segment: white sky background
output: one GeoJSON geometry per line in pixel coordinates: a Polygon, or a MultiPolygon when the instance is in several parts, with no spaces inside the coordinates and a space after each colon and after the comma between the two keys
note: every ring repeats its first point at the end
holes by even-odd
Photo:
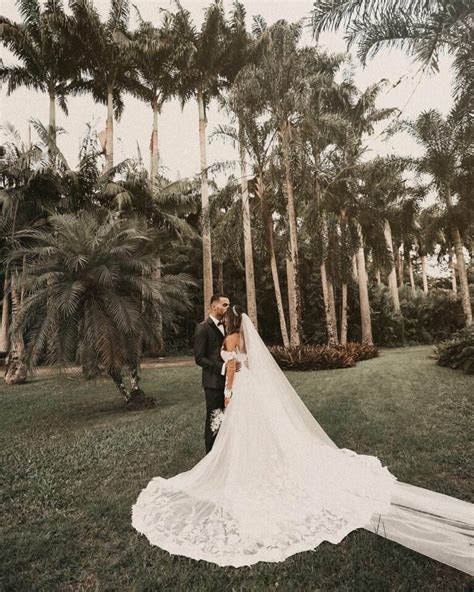
{"type": "MultiPolygon", "coordinates": [[[[399,50],[383,51],[363,68],[355,57],[355,81],[360,90],[386,77],[390,82],[379,96],[378,107],[398,107],[406,117],[415,117],[425,109],[435,108],[446,114],[452,106],[450,60],[447,55],[441,59],[439,73],[430,76],[421,73],[419,64],[414,62],[399,50]]],[[[165,104],[159,123],[159,145],[161,164],[169,178],[192,176],[199,172],[198,114],[196,101],[192,100],[182,110],[177,100],[165,104]]],[[[120,121],[115,122],[114,162],[137,156],[137,142],[146,166],[149,162],[149,145],[152,121],[151,107],[129,96],[125,96],[125,109],[120,121]]],[[[86,123],[90,123],[98,132],[105,128],[106,106],[95,104],[90,96],[68,98],[69,114],[68,118],[57,106],[57,124],[68,132],[58,137],[58,143],[71,167],[76,167],[81,140],[86,130],[86,123]]],[[[0,120],[2,124],[10,122],[17,128],[25,142],[28,135],[28,118],[37,118],[47,125],[49,108],[47,95],[20,88],[7,97],[5,83],[0,90],[0,120]]],[[[312,0],[244,0],[249,28],[253,15],[261,14],[269,25],[282,18],[292,21],[308,18],[312,7],[312,0]]],[[[415,142],[405,134],[396,136],[385,142],[378,136],[389,120],[379,125],[375,134],[366,142],[371,151],[367,156],[391,154],[419,154],[419,149],[415,142]]],[[[160,7],[172,10],[174,5],[168,0],[134,0],[143,18],[159,24],[160,20],[160,7]]],[[[237,153],[230,144],[215,139],[208,146],[208,164],[237,158],[237,153]]],[[[319,45],[332,52],[345,52],[346,48],[342,32],[322,34],[319,45]]],[[[200,26],[208,0],[182,0],[182,5],[190,11],[196,25],[200,26]]],[[[218,124],[227,122],[226,116],[218,111],[217,104],[213,100],[208,112],[208,137],[218,124]]],[[[14,0],[0,0],[0,14],[17,21],[21,20],[14,0]]],[[[95,0],[95,6],[105,18],[109,8],[109,1],[95,0]]],[[[0,56],[6,64],[15,62],[12,54],[0,46],[0,56]]],[[[310,29],[306,28],[303,39],[306,44],[312,43],[310,29]]],[[[135,12],[132,7],[130,25],[135,28],[135,12]]],[[[225,0],[224,5],[228,12],[232,2],[225,0]]],[[[226,179],[220,174],[217,180],[220,184],[226,179]]]]}

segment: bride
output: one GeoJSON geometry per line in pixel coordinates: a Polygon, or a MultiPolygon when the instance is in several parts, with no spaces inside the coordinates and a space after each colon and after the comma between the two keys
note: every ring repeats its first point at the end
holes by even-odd
{"type": "Polygon", "coordinates": [[[213,448],[201,461],[190,470],[169,479],[154,477],[140,494],[132,510],[132,523],[135,529],[146,535],[150,543],[175,554],[208,561],[223,566],[249,566],[260,561],[277,562],[301,551],[312,550],[325,540],[337,544],[351,531],[364,527],[464,571],[472,570],[469,536],[472,532],[472,504],[401,483],[375,457],[363,455],[336,446],[310,413],[272,357],[249,318],[237,305],[226,313],[227,334],[221,354],[224,361],[234,358],[241,363],[239,372],[229,372],[227,376],[225,410],[213,448]]]}

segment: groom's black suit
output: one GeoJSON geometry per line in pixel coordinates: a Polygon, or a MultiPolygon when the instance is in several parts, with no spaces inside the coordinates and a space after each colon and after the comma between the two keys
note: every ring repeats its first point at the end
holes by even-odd
{"type": "Polygon", "coordinates": [[[207,454],[211,449],[216,436],[213,435],[210,424],[211,415],[214,409],[224,409],[224,399],[225,377],[222,373],[224,363],[220,354],[224,336],[210,317],[205,320],[196,326],[194,341],[194,348],[195,360],[198,365],[202,367],[202,384],[204,388],[206,400],[205,445],[207,454]]]}

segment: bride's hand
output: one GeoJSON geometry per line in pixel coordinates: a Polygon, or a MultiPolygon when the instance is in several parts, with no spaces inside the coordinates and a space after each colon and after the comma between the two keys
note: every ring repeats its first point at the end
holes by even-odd
{"type": "Polygon", "coordinates": [[[233,358],[226,361],[225,364],[226,370],[233,369],[237,369],[237,365],[241,363],[237,362],[235,362],[237,361],[233,358]]]}
{"type": "Polygon", "coordinates": [[[226,408],[228,404],[229,404],[231,399],[229,397],[225,397],[224,402],[224,408],[226,408]]]}

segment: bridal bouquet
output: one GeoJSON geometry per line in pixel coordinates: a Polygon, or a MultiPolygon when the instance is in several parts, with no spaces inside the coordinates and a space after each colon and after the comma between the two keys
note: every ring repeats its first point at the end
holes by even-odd
{"type": "Polygon", "coordinates": [[[215,409],[211,414],[210,424],[211,430],[213,435],[216,435],[219,429],[221,424],[224,417],[224,410],[220,409],[215,409]]]}

